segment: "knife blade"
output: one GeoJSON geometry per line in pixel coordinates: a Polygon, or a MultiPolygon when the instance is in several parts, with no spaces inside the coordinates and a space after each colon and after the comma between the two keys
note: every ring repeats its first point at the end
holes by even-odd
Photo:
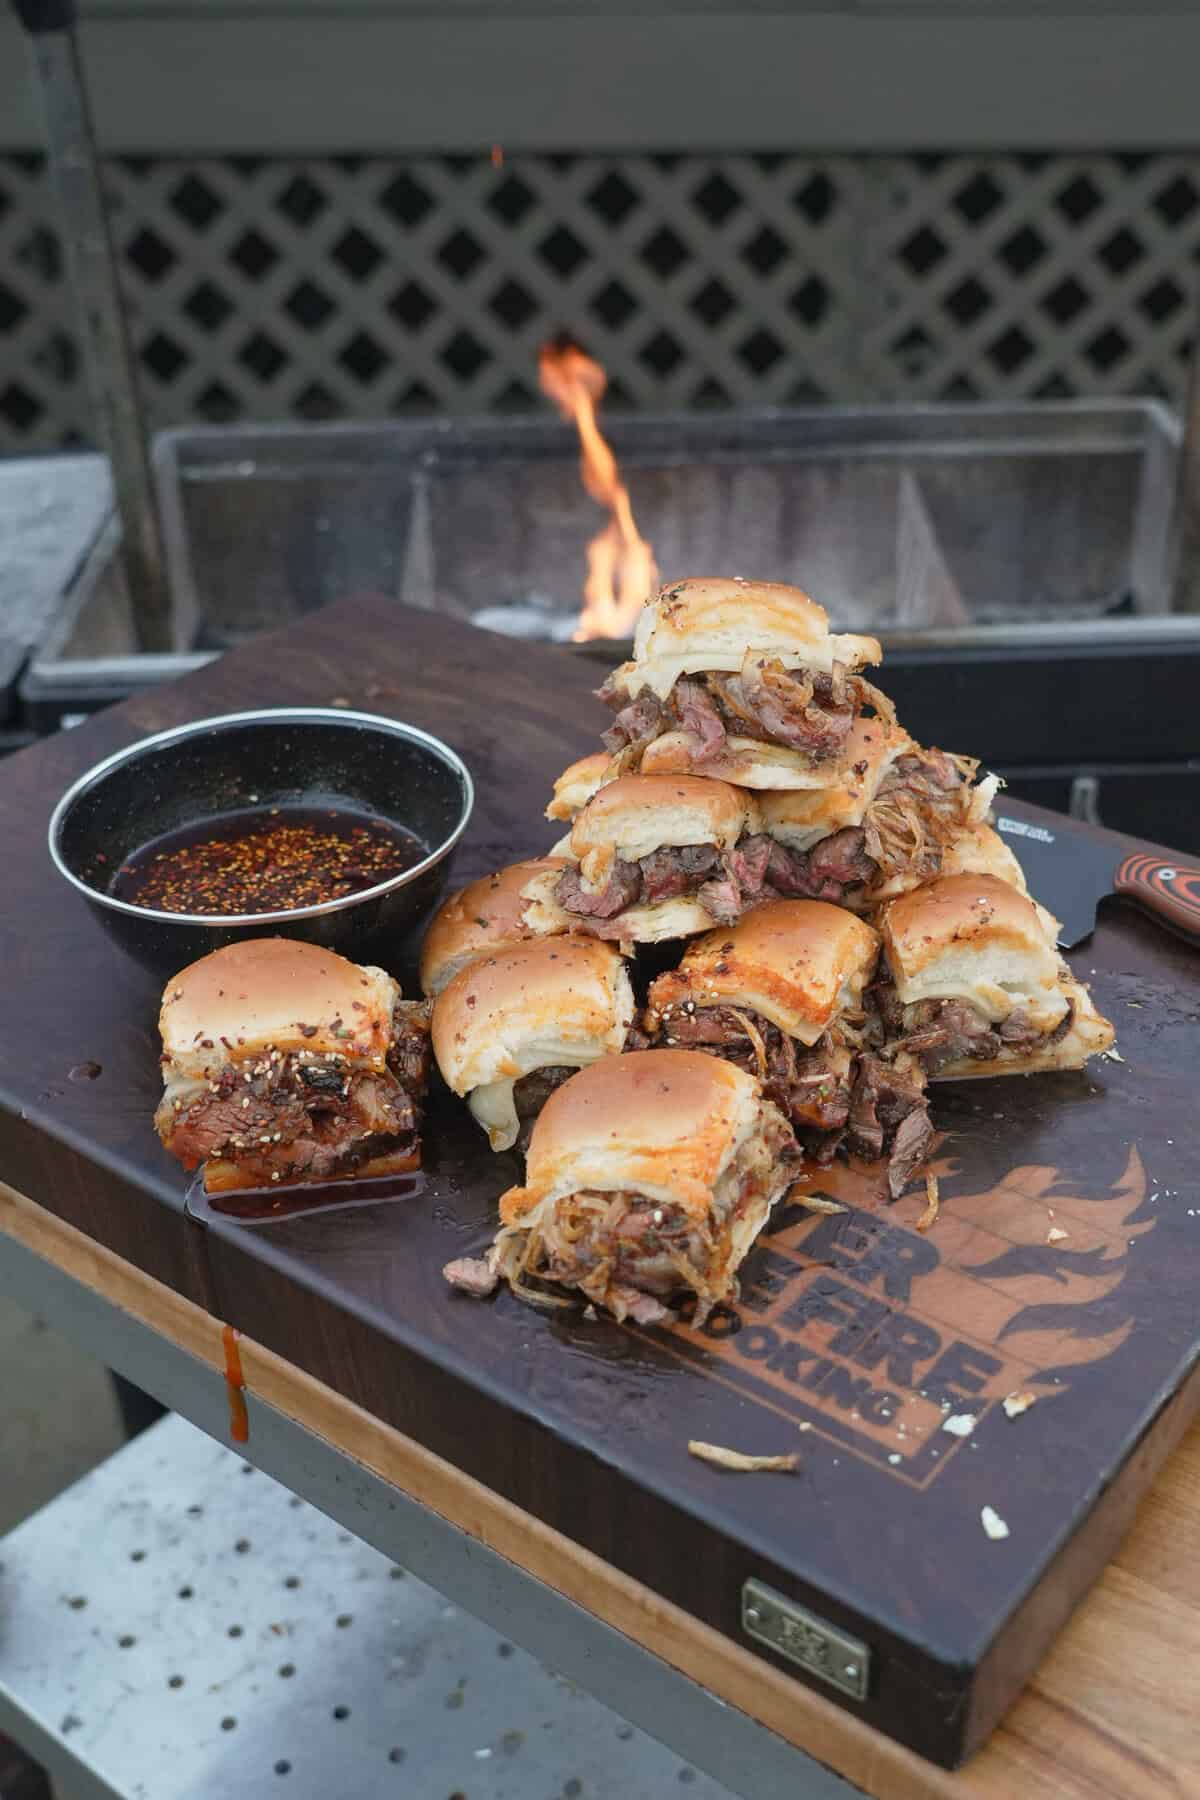
{"type": "Polygon", "coordinates": [[[1050,824],[1005,814],[996,817],[995,825],[1021,863],[1031,894],[1060,920],[1059,946],[1070,950],[1087,939],[1095,928],[1098,903],[1112,894],[1138,906],[1162,925],[1200,947],[1200,865],[1141,849],[1122,854],[1103,839],[1067,820],[1050,824]]]}

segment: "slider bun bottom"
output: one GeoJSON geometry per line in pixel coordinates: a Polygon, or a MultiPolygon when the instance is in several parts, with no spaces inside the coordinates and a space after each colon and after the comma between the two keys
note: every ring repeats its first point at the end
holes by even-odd
{"type": "Polygon", "coordinates": [[[225,1159],[212,1158],[204,1165],[203,1183],[206,1194],[239,1191],[281,1191],[302,1186],[322,1186],[336,1182],[373,1179],[416,1171],[421,1165],[420,1149],[403,1151],[397,1150],[376,1156],[342,1172],[313,1177],[300,1176],[291,1180],[268,1183],[252,1180],[242,1173],[244,1165],[225,1159]]]}
{"type": "Polygon", "coordinates": [[[1064,990],[1075,1005],[1075,1016],[1070,1030],[1056,1043],[1030,1053],[1003,1051],[993,1060],[966,1059],[945,1065],[929,1078],[931,1082],[980,1079],[1042,1072],[1080,1070],[1092,1056],[1103,1053],[1115,1040],[1114,1026],[1097,1012],[1086,989],[1079,983],[1064,984],[1064,990]]]}

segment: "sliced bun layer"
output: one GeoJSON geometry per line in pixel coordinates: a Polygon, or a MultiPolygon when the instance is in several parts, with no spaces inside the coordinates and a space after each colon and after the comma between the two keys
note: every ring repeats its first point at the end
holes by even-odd
{"type": "Polygon", "coordinates": [[[789,667],[808,666],[828,672],[835,660],[852,669],[881,661],[881,649],[875,638],[829,634],[827,612],[799,589],[782,584],[746,581],[740,578],[693,578],[666,586],[643,610],[635,630],[634,661],[625,664],[614,679],[632,695],[647,687],[664,699],[678,675],[709,670],[739,671],[748,652],[766,653],[789,667]]]}
{"type": "Polygon", "coordinates": [[[423,993],[436,996],[460,970],[478,958],[534,937],[557,935],[568,931],[572,922],[554,900],[554,889],[567,861],[561,858],[545,857],[518,862],[469,884],[444,902],[428,929],[421,952],[420,977],[423,993]]]}
{"type": "Polygon", "coordinates": [[[650,1012],[666,1017],[665,1030],[670,1033],[669,1010],[717,1004],[748,1007],[806,1045],[814,1044],[844,1010],[858,1009],[864,987],[874,972],[879,950],[879,935],[859,917],[827,902],[808,900],[776,900],[753,908],[733,927],[711,930],[688,946],[679,969],[662,974],[652,985],[649,997],[650,1012]]]}
{"type": "Polygon", "coordinates": [[[803,853],[822,838],[842,828],[861,825],[883,779],[897,759],[915,748],[907,733],[882,718],[859,716],[853,723],[847,741],[845,754],[836,771],[822,778],[828,785],[766,795],[761,803],[763,829],[788,848],[803,853]]]}
{"type": "Polygon", "coordinates": [[[519,1130],[511,1093],[514,1082],[537,1069],[554,1066],[580,1066],[621,1050],[636,1007],[625,964],[614,947],[590,938],[565,937],[530,941],[473,962],[450,981],[435,1001],[431,1029],[433,1051],[444,1079],[455,1093],[470,1097],[471,1107],[497,1149],[511,1147],[519,1130]]]}
{"type": "Polygon", "coordinates": [[[180,971],[165,987],[159,1018],[165,1077],[169,1085],[205,1083],[229,1063],[256,1058],[273,1048],[283,1054],[304,1049],[319,1055],[338,1054],[351,1064],[382,1070],[392,1035],[392,1014],[401,991],[392,977],[379,968],[358,965],[322,947],[292,939],[271,937],[240,940],[213,952],[180,971]]]}
{"type": "Polygon", "coordinates": [[[650,1050],[611,1058],[595,1063],[551,1094],[534,1127],[528,1151],[526,1185],[510,1189],[500,1198],[501,1221],[512,1226],[543,1204],[584,1188],[606,1192],[630,1189],[701,1216],[710,1205],[715,1184],[743,1142],[759,1125],[763,1109],[757,1081],[732,1065],[702,1053],[679,1050],[650,1050]]]}
{"type": "Polygon", "coordinates": [[[689,731],[673,730],[652,741],[641,754],[640,773],[650,775],[693,774],[760,791],[820,788],[839,774],[845,765],[841,762],[814,765],[808,753],[746,737],[728,736],[718,752],[704,757],[699,737],[689,731]]]}

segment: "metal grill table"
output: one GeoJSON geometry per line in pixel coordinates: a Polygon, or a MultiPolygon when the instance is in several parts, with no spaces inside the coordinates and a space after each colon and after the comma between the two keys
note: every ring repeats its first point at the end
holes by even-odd
{"type": "Polygon", "coordinates": [[[65,1800],[117,1795],[142,1800],[315,1796],[458,1795],[484,1800],[560,1794],[645,1800],[679,1789],[697,1800],[722,1800],[729,1793],[648,1738],[185,1421],[169,1416],[0,1541],[0,1721],[51,1767],[65,1800]]]}

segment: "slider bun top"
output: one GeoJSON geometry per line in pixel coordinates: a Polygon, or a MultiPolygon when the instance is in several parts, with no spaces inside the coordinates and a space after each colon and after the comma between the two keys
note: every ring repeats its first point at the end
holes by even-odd
{"type": "Polygon", "coordinates": [[[401,991],[392,977],[379,968],[358,965],[318,945],[280,937],[241,939],[192,963],[169,981],[164,991],[159,1020],[167,1082],[204,1082],[230,1063],[257,1058],[273,1049],[283,1054],[304,1049],[319,1055],[338,1054],[358,1065],[382,1069],[392,1034],[392,1012],[401,991]]]}
{"type": "MultiPolygon", "coordinates": [[[[784,899],[753,907],[735,926],[711,930],[688,946],[679,968],[657,977],[649,992],[650,1009],[660,1014],[667,1008],[724,1004],[749,1008],[804,1044],[813,1045],[843,1009],[856,1009],[878,958],[879,938],[875,930],[848,911],[823,901],[784,899]]],[[[670,1016],[663,1024],[670,1035],[670,1016]]]]}
{"type": "Polygon", "coordinates": [[[584,882],[598,889],[607,882],[615,855],[633,862],[660,848],[703,844],[731,848],[744,831],[758,829],[758,808],[752,793],[726,783],[693,776],[661,776],[627,775],[602,786],[576,818],[568,840],[571,855],[580,862],[584,882]]]}
{"type": "Polygon", "coordinates": [[[598,1061],[555,1090],[535,1122],[528,1152],[526,1184],[507,1191],[500,1199],[501,1220],[508,1225],[519,1224],[529,1212],[581,1189],[605,1192],[629,1190],[702,1216],[710,1206],[714,1187],[744,1141],[759,1126],[763,1111],[757,1082],[734,1065],[699,1052],[666,1049],[635,1052],[598,1061]]]}
{"type": "Polygon", "coordinates": [[[890,902],[881,912],[880,927],[898,997],[905,1004],[928,999],[967,997],[992,1021],[1002,1020],[1020,1006],[1036,1024],[1049,1027],[1067,1010],[1069,974],[1056,949],[1056,922],[1044,908],[1003,880],[989,874],[958,874],[942,877],[890,902]]]}
{"type": "Polygon", "coordinates": [[[605,780],[606,774],[613,759],[607,751],[598,751],[583,757],[569,765],[555,781],[552,800],[545,810],[545,816],[552,820],[572,821],[605,780]]]}
{"type": "MultiPolygon", "coordinates": [[[[1024,874],[1020,864],[1010,848],[993,828],[983,823],[965,827],[942,851],[940,875],[944,877],[957,874],[992,875],[1024,895],[1027,891],[1024,874]]],[[[866,905],[873,907],[909,891],[918,884],[912,877],[900,873],[867,890],[866,905]]]]}
{"type": "Polygon", "coordinates": [[[568,861],[551,856],[521,861],[472,882],[451,897],[440,907],[426,934],[421,953],[420,980],[424,994],[437,995],[460,970],[480,956],[507,948],[528,938],[566,933],[571,923],[553,899],[553,890],[568,861]]]}
{"type": "Polygon", "coordinates": [[[634,1001],[625,964],[613,946],[588,937],[538,938],[483,957],[464,968],[443,989],[434,1004],[431,1031],[433,1049],[445,1082],[460,1096],[497,1082],[509,1084],[535,1069],[558,1065],[577,1065],[620,1050],[633,1017],[634,1001]]]}
{"type": "Polygon", "coordinates": [[[804,852],[826,835],[845,827],[860,825],[882,781],[896,760],[916,747],[906,731],[884,719],[859,715],[850,729],[842,762],[826,786],[768,793],[760,802],[764,829],[789,849],[804,852]]]}
{"type": "Polygon", "coordinates": [[[829,634],[826,610],[797,588],[777,583],[755,582],[737,578],[692,578],[666,586],[642,611],[635,630],[634,659],[619,670],[616,679],[632,696],[647,686],[663,699],[679,675],[708,670],[739,671],[747,654],[756,653],[779,659],[787,667],[808,666],[827,671],[835,660],[853,669],[881,661],[881,649],[875,638],[829,634]]]}

